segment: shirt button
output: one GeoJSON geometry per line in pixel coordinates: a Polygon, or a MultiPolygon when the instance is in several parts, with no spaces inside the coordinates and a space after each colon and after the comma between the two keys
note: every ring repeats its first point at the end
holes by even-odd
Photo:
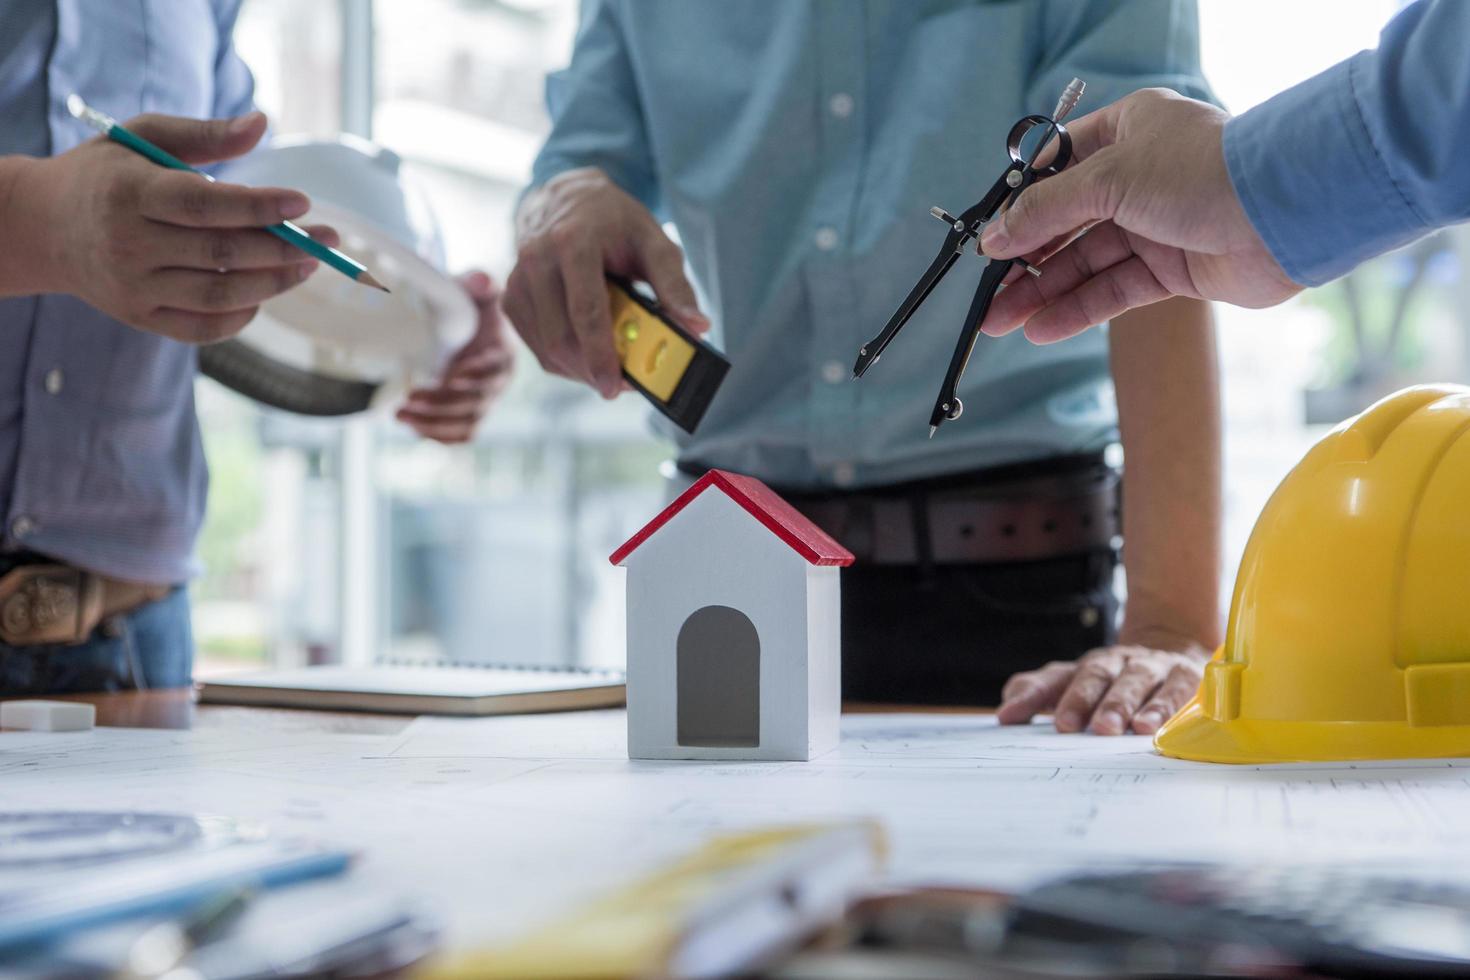
{"type": "Polygon", "coordinates": [[[842,462],[834,465],[832,474],[834,482],[841,487],[847,487],[852,485],[856,477],[856,473],[854,465],[848,462],[842,462]]]}
{"type": "Polygon", "coordinates": [[[848,118],[852,114],[855,104],[853,97],[847,93],[836,93],[829,101],[829,109],[832,115],[840,119],[848,118]]]}
{"type": "Polygon", "coordinates": [[[824,252],[833,250],[837,247],[839,239],[837,231],[831,227],[823,227],[817,230],[814,240],[817,248],[824,252]]]}
{"type": "Polygon", "coordinates": [[[23,539],[34,533],[37,529],[35,522],[27,516],[19,516],[12,521],[11,530],[14,537],[18,539],[23,539]]]}
{"type": "Polygon", "coordinates": [[[849,373],[843,363],[836,361],[828,361],[821,367],[821,375],[824,381],[830,384],[838,384],[845,380],[849,373]]]}
{"type": "Polygon", "coordinates": [[[64,383],[64,375],[60,368],[54,368],[46,373],[44,380],[44,386],[47,393],[53,396],[59,395],[63,389],[64,383]]]}

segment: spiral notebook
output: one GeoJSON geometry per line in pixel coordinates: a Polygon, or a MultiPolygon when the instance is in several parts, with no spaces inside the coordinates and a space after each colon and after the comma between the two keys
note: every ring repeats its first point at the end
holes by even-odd
{"type": "Polygon", "coordinates": [[[477,716],[562,711],[622,706],[626,702],[623,672],[574,668],[456,665],[387,662],[368,667],[320,666],[284,670],[256,671],[212,678],[204,682],[199,699],[204,703],[397,713],[477,716]]]}

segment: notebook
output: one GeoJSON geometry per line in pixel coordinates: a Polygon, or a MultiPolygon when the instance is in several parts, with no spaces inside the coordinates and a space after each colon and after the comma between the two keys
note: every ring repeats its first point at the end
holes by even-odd
{"type": "Polygon", "coordinates": [[[204,682],[199,699],[204,703],[400,713],[481,716],[617,707],[626,703],[623,672],[585,669],[381,663],[370,667],[321,666],[282,670],[256,671],[212,678],[204,682]]]}

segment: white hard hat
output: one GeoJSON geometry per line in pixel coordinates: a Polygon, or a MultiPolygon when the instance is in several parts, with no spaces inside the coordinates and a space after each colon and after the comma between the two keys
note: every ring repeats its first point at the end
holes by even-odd
{"type": "Polygon", "coordinates": [[[363,264],[392,291],[389,295],[363,286],[324,265],[300,287],[267,301],[251,324],[235,339],[200,349],[201,372],[246,396],[278,408],[309,415],[343,415],[363,411],[411,385],[431,380],[449,354],[473,336],[476,310],[460,286],[446,273],[440,229],[422,194],[403,175],[397,154],[346,134],[328,142],[284,138],[221,171],[220,179],[256,186],[280,186],[298,189],[311,196],[312,208],[297,224],[329,224],[341,234],[341,250],[363,264]]]}

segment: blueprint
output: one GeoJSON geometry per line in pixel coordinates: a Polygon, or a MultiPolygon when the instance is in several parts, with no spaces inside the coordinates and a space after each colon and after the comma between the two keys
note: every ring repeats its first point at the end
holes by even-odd
{"type": "Polygon", "coordinates": [[[699,844],[709,833],[775,823],[867,817],[877,819],[890,835],[892,880],[1017,888],[1072,870],[1184,861],[1353,863],[1426,878],[1470,880],[1470,760],[1304,766],[1219,767],[1160,758],[1145,738],[1056,734],[1046,723],[1006,728],[978,715],[845,715],[841,747],[811,763],[721,763],[628,761],[621,710],[475,719],[422,718],[395,736],[210,729],[194,732],[103,729],[85,733],[0,733],[0,809],[133,809],[216,814],[264,822],[284,834],[312,836],[358,852],[356,873],[367,887],[416,890],[441,909],[452,947],[506,939],[699,844]]]}

